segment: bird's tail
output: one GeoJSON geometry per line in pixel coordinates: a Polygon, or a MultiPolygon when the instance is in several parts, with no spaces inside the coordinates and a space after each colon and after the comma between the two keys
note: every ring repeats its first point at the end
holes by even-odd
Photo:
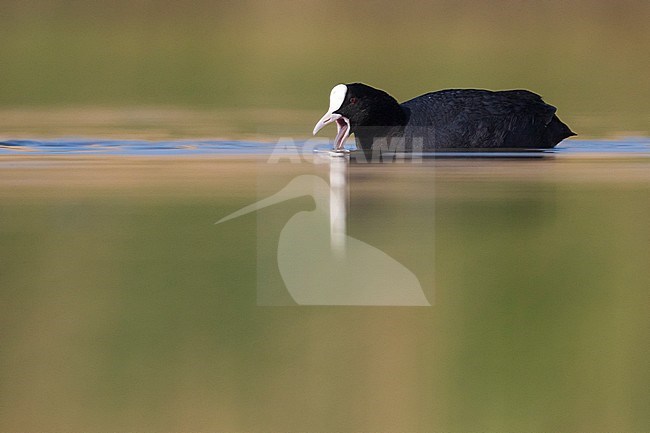
{"type": "Polygon", "coordinates": [[[545,138],[546,144],[550,149],[566,138],[577,135],[564,123],[554,114],[547,126],[545,138]]]}

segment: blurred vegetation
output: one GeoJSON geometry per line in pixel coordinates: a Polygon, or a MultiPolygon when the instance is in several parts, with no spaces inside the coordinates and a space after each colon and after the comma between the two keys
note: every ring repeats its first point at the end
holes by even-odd
{"type": "Polygon", "coordinates": [[[507,1],[495,2],[462,1],[300,1],[158,1],[5,0],[0,3],[0,60],[0,105],[4,107],[82,105],[180,106],[215,108],[269,108],[323,109],[331,85],[340,82],[362,81],[387,90],[401,101],[431,90],[450,87],[527,88],[535,91],[560,108],[560,115],[588,127],[604,116],[623,129],[647,131],[650,108],[650,27],[650,3],[646,1],[507,1]]]}

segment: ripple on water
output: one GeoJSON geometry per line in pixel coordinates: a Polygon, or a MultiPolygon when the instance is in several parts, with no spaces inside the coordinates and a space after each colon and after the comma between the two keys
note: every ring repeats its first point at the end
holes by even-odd
{"type": "MultiPolygon", "coordinates": [[[[63,138],[38,140],[31,139],[9,140],[0,142],[0,154],[15,154],[26,153],[39,155],[48,154],[82,154],[105,155],[173,155],[230,154],[269,154],[274,151],[277,141],[199,140],[177,140],[159,141],[137,140],[73,139],[63,138]]],[[[554,149],[544,151],[545,154],[562,155],[585,154],[627,155],[650,156],[650,136],[617,140],[586,140],[574,139],[563,142],[554,149]]],[[[476,153],[454,153],[444,153],[455,156],[477,156],[476,153]]],[[[489,152],[481,152],[482,156],[504,155],[503,153],[489,152]]],[[[306,141],[298,140],[294,142],[299,149],[306,141]]],[[[284,141],[283,148],[287,145],[284,141]]]]}

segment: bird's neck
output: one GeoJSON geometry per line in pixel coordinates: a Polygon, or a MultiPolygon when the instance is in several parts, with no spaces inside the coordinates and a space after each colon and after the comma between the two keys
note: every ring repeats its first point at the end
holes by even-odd
{"type": "Polygon", "coordinates": [[[356,127],[354,132],[358,148],[359,146],[364,150],[368,150],[372,149],[374,143],[378,140],[382,140],[386,139],[390,146],[390,140],[403,135],[404,128],[408,121],[408,111],[401,106],[400,104],[393,100],[395,104],[385,104],[380,111],[373,113],[373,125],[356,127]]]}
{"type": "Polygon", "coordinates": [[[372,123],[374,124],[367,126],[384,127],[405,126],[408,120],[408,113],[394,98],[390,97],[383,100],[381,104],[377,104],[377,109],[371,113],[372,123]]]}

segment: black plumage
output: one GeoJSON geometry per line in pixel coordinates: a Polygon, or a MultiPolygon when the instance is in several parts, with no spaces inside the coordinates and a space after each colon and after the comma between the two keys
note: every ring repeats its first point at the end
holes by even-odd
{"type": "Polygon", "coordinates": [[[377,140],[387,138],[389,145],[392,140],[404,138],[405,150],[427,150],[483,148],[501,149],[512,148],[544,149],[553,147],[565,138],[575,135],[555,114],[556,108],[544,102],[540,96],[527,90],[494,91],[471,89],[454,89],[437,91],[425,94],[400,104],[385,92],[360,83],[346,84],[347,91],[340,107],[332,112],[349,123],[349,133],[354,133],[358,146],[368,151],[377,140]]]}

